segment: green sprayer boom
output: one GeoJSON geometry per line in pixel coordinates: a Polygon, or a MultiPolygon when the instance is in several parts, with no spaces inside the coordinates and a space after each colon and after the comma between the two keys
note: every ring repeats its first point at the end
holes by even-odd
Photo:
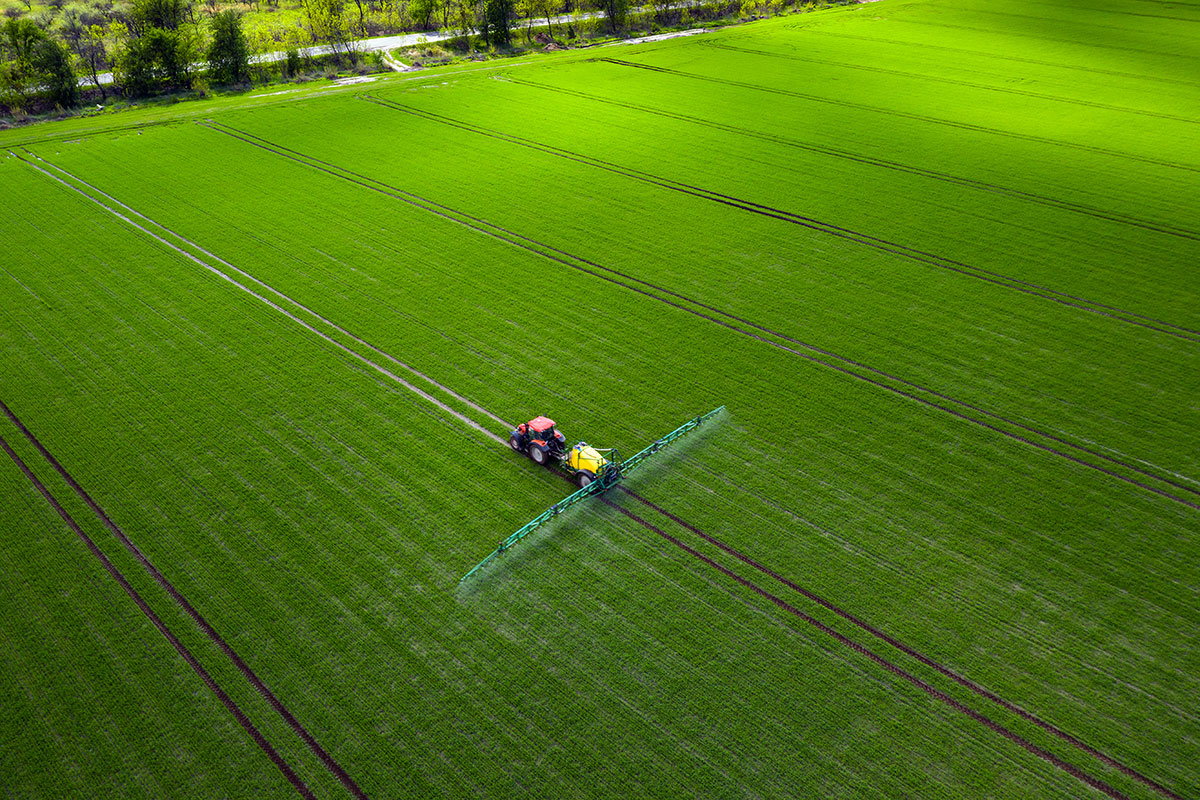
{"type": "Polygon", "coordinates": [[[622,460],[616,450],[610,451],[607,458],[608,464],[604,471],[593,481],[553,505],[500,542],[496,549],[459,580],[461,584],[495,559],[513,547],[535,530],[591,495],[602,493],[613,486],[655,454],[722,411],[725,407],[721,406],[705,414],[695,417],[659,439],[628,459],[622,460]]]}

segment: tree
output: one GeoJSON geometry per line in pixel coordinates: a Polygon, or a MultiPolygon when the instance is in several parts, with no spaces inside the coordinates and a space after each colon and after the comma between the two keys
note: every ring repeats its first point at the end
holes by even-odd
{"type": "Polygon", "coordinates": [[[10,18],[4,24],[0,38],[0,87],[0,94],[7,105],[22,108],[26,106],[36,85],[33,62],[36,45],[47,37],[37,25],[27,18],[10,18]]]}
{"type": "Polygon", "coordinates": [[[149,29],[155,28],[168,31],[173,31],[177,29],[189,18],[189,4],[184,0],[134,0],[131,16],[132,27],[135,35],[142,35],[149,29]]]}
{"type": "Polygon", "coordinates": [[[552,38],[554,36],[552,27],[551,16],[554,10],[554,0],[533,0],[533,4],[535,11],[546,19],[548,35],[552,38]]]}
{"type": "Polygon", "coordinates": [[[612,33],[616,33],[622,30],[627,26],[627,22],[629,7],[629,0],[603,0],[602,7],[609,26],[612,33]]]}
{"type": "Polygon", "coordinates": [[[31,20],[21,18],[7,20],[0,32],[0,95],[9,106],[25,107],[36,93],[44,91],[51,101],[64,107],[74,105],[78,98],[78,86],[70,61],[70,54],[62,44],[53,40],[31,20]]]}
{"type": "Polygon", "coordinates": [[[189,84],[192,47],[183,31],[151,28],[140,36],[130,40],[120,57],[117,64],[121,85],[129,95],[142,96],[160,88],[182,88],[189,84]]]}
{"type": "Polygon", "coordinates": [[[409,7],[409,13],[413,22],[423,30],[428,30],[431,26],[432,17],[438,8],[438,4],[437,0],[411,0],[409,7]]]}
{"type": "Polygon", "coordinates": [[[484,13],[486,24],[485,42],[492,44],[508,46],[511,44],[511,29],[514,11],[514,0],[484,0],[484,13]]]}
{"type": "Polygon", "coordinates": [[[233,9],[216,14],[211,21],[212,42],[206,54],[211,78],[218,83],[240,83],[249,80],[249,66],[250,52],[242,30],[240,17],[233,9]]]}
{"type": "Polygon", "coordinates": [[[516,0],[515,12],[517,16],[525,21],[525,26],[524,37],[527,43],[532,41],[532,29],[537,12],[534,0],[516,0]]]}
{"type": "Polygon", "coordinates": [[[349,23],[345,16],[343,0],[301,0],[309,25],[309,30],[314,41],[327,43],[335,55],[339,57],[343,54],[348,55],[353,63],[357,58],[356,42],[349,23]]]}
{"type": "Polygon", "coordinates": [[[71,64],[70,53],[64,45],[47,37],[36,46],[34,58],[34,71],[52,102],[63,107],[75,106],[78,101],[78,82],[71,64]]]}
{"type": "Polygon", "coordinates": [[[103,84],[99,80],[99,72],[107,63],[107,51],[105,43],[106,29],[99,25],[92,24],[86,27],[76,46],[76,52],[81,62],[86,68],[93,82],[101,94],[101,101],[106,101],[106,91],[103,84]]]}
{"type": "Polygon", "coordinates": [[[359,34],[365,37],[367,34],[365,23],[365,18],[363,0],[354,0],[358,12],[359,20],[359,34]]]}

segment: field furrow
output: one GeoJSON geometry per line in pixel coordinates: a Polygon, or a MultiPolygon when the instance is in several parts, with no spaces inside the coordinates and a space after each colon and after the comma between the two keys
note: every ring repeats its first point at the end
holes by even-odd
{"type": "Polygon", "coordinates": [[[697,36],[384,76],[365,87],[304,87],[124,111],[122,115],[0,133],[0,517],[8,548],[0,591],[0,713],[13,744],[0,759],[0,780],[20,796],[423,797],[1190,797],[1200,791],[1200,537],[1200,280],[1200,128],[1195,5],[1125,1],[884,0],[732,26],[697,36]],[[572,507],[461,584],[459,578],[510,533],[573,490],[571,481],[507,448],[510,426],[545,413],[569,439],[633,454],[701,411],[727,409],[602,496],[572,507]]]}

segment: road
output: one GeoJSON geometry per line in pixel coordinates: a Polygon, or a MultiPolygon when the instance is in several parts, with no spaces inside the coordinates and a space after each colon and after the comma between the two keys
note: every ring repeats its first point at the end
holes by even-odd
{"type": "MultiPolygon", "coordinates": [[[[393,49],[460,37],[458,32],[430,31],[432,32],[415,33],[368,38],[352,41],[351,46],[358,52],[386,52],[393,49]]],[[[601,12],[591,12],[577,16],[564,14],[550,18],[554,25],[566,24],[579,20],[588,20],[602,17],[601,12]]],[[[250,62],[257,64],[278,62],[286,59],[286,50],[253,55],[250,62]]],[[[333,54],[336,50],[328,44],[299,49],[301,56],[310,57],[333,54]]],[[[631,44],[700,32],[696,30],[640,38],[620,42],[631,44]]],[[[112,72],[98,74],[100,84],[109,85],[113,83],[112,72]]],[[[79,79],[80,86],[94,85],[90,77],[79,79]]],[[[693,5],[701,0],[691,0],[675,4],[681,6],[693,5]]],[[[635,8],[630,13],[642,12],[644,8],[635,8]]],[[[202,68],[204,64],[195,64],[195,68],[202,68]]],[[[338,48],[344,52],[346,47],[338,48]]],[[[389,64],[396,63],[388,59],[389,64]]]]}

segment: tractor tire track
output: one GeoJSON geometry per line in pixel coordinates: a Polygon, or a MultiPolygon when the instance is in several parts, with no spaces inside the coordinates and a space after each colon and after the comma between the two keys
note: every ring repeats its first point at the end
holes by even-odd
{"type": "Polygon", "coordinates": [[[1186,164],[1078,143],[993,128],[975,124],[873,106],[723,78],[693,73],[647,64],[606,57],[597,59],[598,62],[735,87],[803,100],[933,124],[1040,144],[1073,149],[1099,155],[1190,172],[1200,172],[1200,164],[1186,164]]]}
{"type": "MultiPolygon", "coordinates": [[[[785,517],[794,525],[808,529],[819,537],[835,543],[840,548],[869,563],[868,568],[884,572],[929,594],[963,609],[968,609],[990,627],[1021,638],[1032,645],[1039,646],[1062,662],[1071,662],[1078,670],[1091,672],[1114,684],[1121,683],[1144,699],[1167,707],[1180,718],[1192,723],[1200,720],[1200,714],[1181,708],[1144,687],[1131,685],[1110,669],[1089,662],[1054,636],[1052,632],[1041,632],[1015,624],[1003,618],[973,595],[965,593],[958,587],[929,579],[925,574],[896,562],[883,550],[865,546],[862,542],[849,539],[784,505],[775,498],[731,481],[728,475],[711,467],[703,460],[685,458],[688,468],[706,476],[727,489],[731,488],[785,517]]],[[[992,583],[1000,583],[1005,579],[997,569],[983,565],[964,553],[948,548],[925,536],[919,536],[921,543],[939,556],[951,561],[958,567],[972,571],[992,583]]],[[[1159,602],[1149,600],[1151,607],[1179,620],[1185,620],[1178,611],[1164,608],[1159,602]]],[[[767,521],[761,514],[753,513],[764,526],[778,527],[776,523],[767,521]]],[[[695,487],[705,486],[696,480],[687,479],[695,487]]]]}
{"type": "MultiPolygon", "coordinates": [[[[114,531],[127,547],[132,548],[131,552],[134,552],[135,557],[139,557],[139,561],[142,561],[143,565],[147,567],[155,577],[161,583],[166,580],[165,577],[161,577],[161,573],[157,573],[157,571],[148,562],[144,560],[144,556],[141,556],[140,551],[137,551],[135,546],[121,533],[114,526],[111,520],[107,516],[91,499],[65,471],[57,461],[46,451],[44,449],[36,439],[30,439],[38,448],[42,453],[60,473],[77,492],[81,493],[81,497],[99,514],[104,521],[106,525],[110,527],[110,529],[114,531]]],[[[5,411],[14,422],[16,424],[20,427],[23,433],[28,437],[32,437],[32,435],[11,412],[7,407],[0,403],[0,407],[5,411]]],[[[173,587],[168,588],[169,584],[163,587],[166,588],[172,595],[176,597],[177,601],[181,602],[181,604],[186,604],[186,600],[184,600],[180,597],[173,591],[173,587]]],[[[199,615],[188,605],[184,605],[186,611],[188,609],[189,614],[193,615],[193,618],[195,618],[199,615]]],[[[946,697],[932,687],[928,687],[930,691],[937,693],[933,696],[941,695],[942,697],[946,697]]],[[[820,623],[817,622],[808,617],[804,617],[820,627],[820,623]]],[[[725,571],[723,567],[715,564],[715,562],[711,562],[715,566],[723,571],[725,571]]],[[[860,649],[856,646],[855,648],[861,652],[869,653],[869,651],[865,651],[865,649],[860,649]]],[[[854,646],[854,643],[850,642],[850,639],[845,641],[852,646],[854,646]]],[[[974,719],[975,716],[968,708],[966,713],[971,713],[974,719]]],[[[732,573],[727,573],[736,578],[738,577],[732,573]]],[[[879,663],[877,657],[871,660],[875,660],[879,663]]],[[[1088,780],[1084,776],[1081,780],[1088,780]]],[[[1095,784],[1090,784],[1098,788],[1100,788],[1095,784]]],[[[758,593],[763,593],[762,590],[756,590],[760,592],[758,593]]],[[[798,613],[802,615],[802,612],[795,611],[798,613]]],[[[957,701],[950,700],[952,703],[957,701]]],[[[770,595],[764,594],[765,597],[770,595]]],[[[704,558],[703,556],[699,556],[700,558],[704,558]]],[[[981,719],[986,719],[985,717],[981,719]]],[[[215,634],[215,631],[212,633],[215,634]]],[[[833,633],[836,635],[836,632],[833,633]]],[[[689,551],[694,552],[695,551],[689,551]]]]}
{"type": "Polygon", "coordinates": [[[1127,796],[1108,784],[1033,743],[1004,726],[943,692],[875,652],[844,635],[744,577],[708,557],[601,494],[601,502],[748,589],[769,601],[777,607],[805,622],[937,700],[1005,738],[1032,754],[1069,774],[1094,789],[1116,800],[1128,800],[1127,796]]]}
{"type": "Polygon", "coordinates": [[[1192,124],[1200,124],[1200,120],[1167,113],[1114,105],[1085,100],[961,80],[933,75],[929,75],[847,62],[841,62],[798,55],[761,50],[726,44],[711,40],[703,40],[697,43],[711,48],[772,58],[824,65],[933,82],[1068,104],[1077,106],[1138,115],[1192,124]]]}
{"type": "Polygon", "coordinates": [[[976,50],[912,41],[863,36],[799,26],[806,35],[816,35],[850,39],[874,43],[878,42],[903,46],[965,54],[973,56],[1078,71],[1107,76],[1193,87],[1200,86],[1200,83],[1167,77],[1125,72],[1021,57],[1017,56],[984,52],[976,50]]]}
{"type": "Polygon", "coordinates": [[[72,489],[91,509],[114,536],[235,666],[255,689],[287,723],[297,735],[356,799],[366,800],[366,795],[333,756],[321,746],[307,729],[288,709],[254,671],[198,611],[154,565],[104,510],[49,451],[1,399],[0,409],[72,489]]]}
{"type": "MultiPolygon", "coordinates": [[[[1093,13],[1140,17],[1173,21],[1200,22],[1200,18],[1163,15],[1139,12],[1115,10],[1110,8],[1088,12],[1093,13]]],[[[1075,10],[1072,6],[1049,2],[1036,2],[1030,4],[1069,12],[1075,10]]],[[[1176,5],[1189,5],[1181,3],[1158,2],[1159,5],[1169,6],[1176,5]]]]}
{"type": "MultiPolygon", "coordinates": [[[[953,30],[964,30],[994,36],[998,33],[995,29],[948,23],[914,19],[906,19],[905,23],[915,25],[941,28],[953,30]]],[[[1098,44],[1093,40],[1085,45],[1101,50],[1136,53],[1140,55],[1161,56],[1162,51],[1105,44],[1098,44]]],[[[1079,39],[1067,39],[1012,32],[1003,32],[1002,35],[1073,45],[1080,45],[1079,39]]],[[[976,8],[977,13],[1003,14],[1009,16],[1022,17],[1044,23],[1047,19],[1025,15],[1006,14],[1002,12],[986,11],[976,8]]],[[[1123,34],[1129,33],[1126,29],[1114,26],[1095,25],[1100,27],[1118,31],[1123,34]]]]}
{"type": "Polygon", "coordinates": [[[1195,331],[1112,306],[1074,296],[1032,283],[913,248],[854,230],[748,200],[669,179],[639,170],[439,115],[368,95],[360,95],[367,101],[437,123],[446,125],[621,175],[628,178],[827,234],[926,265],[952,272],[1110,319],[1148,329],[1194,343],[1200,343],[1200,331],[1195,331]]]}
{"type": "Polygon", "coordinates": [[[1069,733],[1013,703],[1008,701],[975,682],[907,645],[819,595],[799,585],[702,530],[619,483],[617,489],[725,552],[870,634],[947,677],[979,696],[990,701],[1075,747],[1131,778],[1142,783],[1171,800],[1183,800],[1180,796],[1148,777],[1091,746],[1069,733]]]}
{"type": "MultiPolygon", "coordinates": [[[[1190,230],[1017,189],[840,149],[817,143],[807,142],[680,113],[533,81],[509,75],[497,75],[496,79],[532,88],[564,94],[582,99],[649,114],[805,151],[890,170],[1003,196],[1101,220],[1200,242],[1200,231],[1190,230]]],[[[1083,299],[1058,292],[1069,299],[1083,299]]],[[[1051,291],[1047,287],[1029,284],[1034,287],[1051,291]]]]}
{"type": "Polygon", "coordinates": [[[476,430],[494,440],[503,442],[507,440],[386,368],[310,324],[282,306],[239,282],[225,272],[152,231],[112,206],[117,206],[248,280],[261,287],[283,301],[303,311],[319,322],[425,381],[465,405],[507,427],[511,427],[497,416],[381,349],[341,327],[332,321],[188,239],[145,216],[94,186],[40,157],[34,156],[37,160],[106,199],[107,203],[63,178],[23,158],[16,156],[33,169],[79,194],[154,240],[176,252],[272,308],[327,342],[476,430]]]}
{"type": "MultiPolygon", "coordinates": [[[[999,11],[988,8],[974,8],[973,13],[1013,18],[1021,20],[1028,20],[1036,23],[1059,22],[1052,17],[1016,13],[1009,11],[999,11]]],[[[1114,31],[1121,34],[1129,33],[1128,27],[1117,24],[1106,24],[1095,22],[1093,17],[1085,20],[1071,20],[1075,22],[1081,21],[1090,27],[1114,31]]],[[[1200,21],[1194,18],[1132,13],[1133,12],[1115,12],[1107,10],[1102,10],[1097,13],[1121,13],[1167,20],[1193,22],[1200,21]]],[[[1153,55],[1159,55],[1160,51],[1139,49],[1110,45],[1098,45],[1093,43],[1092,46],[1143,53],[1153,55]]],[[[1053,4],[1043,3],[1036,4],[1067,10],[1053,4]]],[[[919,24],[933,24],[928,23],[910,20],[919,24]]]]}
{"type": "Polygon", "coordinates": [[[210,122],[208,127],[280,156],[386,196],[391,197],[483,234],[724,327],[737,333],[996,433],[1200,511],[1200,502],[1182,498],[1166,490],[1063,451],[1060,446],[1094,457],[1147,478],[1200,497],[1200,489],[1160,475],[1122,460],[964,402],[936,391],[770,329],[665,288],[573,254],[449,207],[352,171],[276,144],[256,135],[210,122]],[[986,422],[942,403],[947,403],[984,415],[996,422],[986,422]],[[1001,424],[1017,428],[1021,433],[1005,429],[1001,424]],[[1054,442],[1054,447],[1036,439],[1054,442]],[[872,373],[865,376],[854,369],[872,373]]]}
{"type": "Polygon", "coordinates": [[[315,800],[315,796],[310,789],[281,756],[231,697],[221,688],[190,651],[166,625],[120,571],[84,531],[15,452],[0,434],[0,446],[66,524],[101,563],[104,568],[134,602],[142,612],[219,700],[258,746],[276,766],[302,797],[308,800],[315,800]]]}

